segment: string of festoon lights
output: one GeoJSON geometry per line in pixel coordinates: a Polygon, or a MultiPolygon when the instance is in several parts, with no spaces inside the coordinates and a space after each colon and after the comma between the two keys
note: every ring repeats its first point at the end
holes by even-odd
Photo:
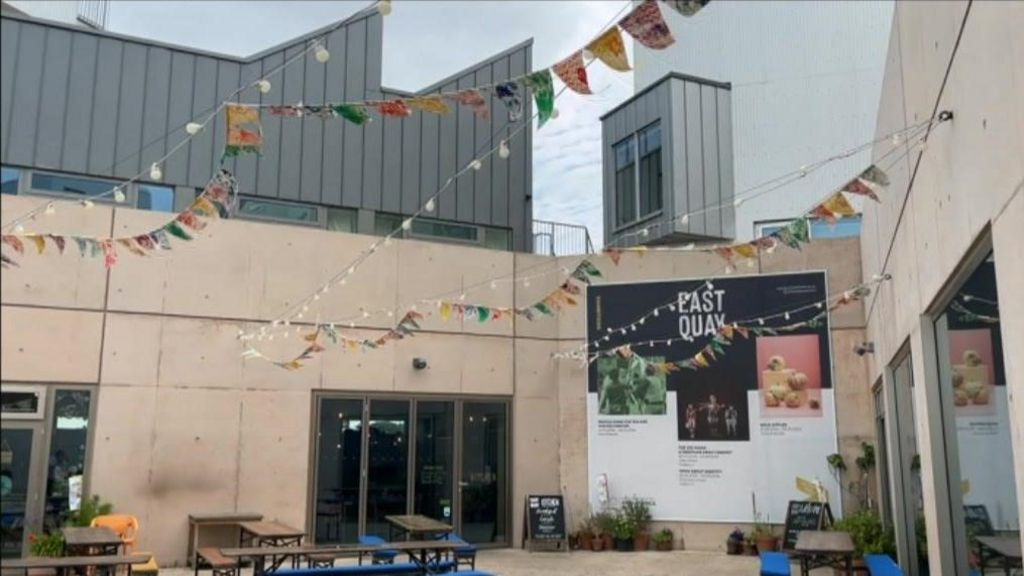
{"type": "MultiPolygon", "coordinates": [[[[571,358],[575,359],[586,358],[589,348],[599,348],[603,342],[609,342],[612,334],[626,335],[630,332],[635,332],[639,326],[643,326],[648,319],[657,317],[663,312],[671,312],[675,310],[678,299],[674,298],[655,306],[638,316],[617,326],[606,328],[606,333],[603,337],[582,344],[569,350],[552,354],[552,358],[571,358]]],[[[732,270],[732,266],[727,262],[724,267],[712,273],[711,278],[697,286],[694,290],[690,291],[685,298],[692,297],[704,288],[713,288],[713,280],[728,277],[732,270]]],[[[895,165],[925,142],[923,134],[918,140],[909,143],[899,156],[890,160],[890,165],[895,165]]],[[[889,278],[877,275],[870,282],[880,282],[889,278]]],[[[775,248],[768,248],[767,253],[772,253],[775,248]]],[[[886,155],[892,152],[891,149],[886,155]]]]}
{"type": "MultiPolygon", "coordinates": [[[[457,171],[412,214],[406,217],[399,226],[375,241],[355,257],[348,265],[322,283],[318,288],[287,308],[279,315],[254,330],[239,330],[238,338],[243,341],[271,339],[274,330],[286,334],[290,331],[300,332],[303,325],[317,325],[322,322],[310,323],[304,321],[314,305],[330,292],[332,287],[344,286],[363,263],[382,248],[391,246],[393,238],[412,229],[413,222],[422,215],[434,213],[439,199],[463,174],[481,170],[484,161],[496,154],[500,159],[507,159],[511,153],[508,143],[525,129],[532,126],[532,121],[538,117],[537,111],[529,119],[513,129],[493,147],[485,148],[494,142],[493,135],[477,153],[474,159],[457,171]]],[[[494,278],[480,284],[496,289],[500,283],[522,283],[528,287],[530,278],[514,277],[508,280],[494,278]]],[[[373,313],[369,310],[363,309],[358,316],[326,323],[332,326],[350,324],[358,318],[369,318],[373,313]]],[[[626,2],[622,8],[608,21],[594,37],[599,38],[633,2],[626,2]]],[[[554,94],[555,101],[566,92],[569,86],[564,86],[554,94]]],[[[395,314],[394,309],[378,310],[392,318],[395,314]]],[[[584,63],[585,68],[591,65],[598,59],[592,59],[584,63]]],[[[555,107],[551,117],[558,117],[558,111],[555,107]]],[[[498,132],[508,128],[508,121],[498,132]]],[[[465,299],[465,291],[459,297],[465,299]]],[[[408,304],[412,307],[418,304],[408,304]]]]}
{"type": "MultiPolygon", "coordinates": [[[[92,208],[97,200],[112,198],[115,203],[124,203],[127,198],[126,190],[128,186],[147,176],[150,181],[160,182],[163,178],[163,169],[169,159],[199,136],[233,99],[247,89],[255,88],[262,94],[268,94],[272,88],[271,79],[281,73],[285,68],[312,53],[317,62],[324,64],[330,59],[330,53],[325,45],[327,37],[346,23],[349,19],[343,19],[313,39],[308,40],[305,48],[254,80],[241,84],[208,113],[200,113],[183,125],[179,125],[139,147],[137,151],[115,161],[115,165],[138,154],[149,145],[164,139],[181,128],[186,132],[185,137],[147,167],[129,178],[122,180],[111,188],[88,196],[78,201],[78,205],[84,208],[92,208]]],[[[57,213],[57,204],[51,201],[35,207],[16,217],[0,226],[3,231],[12,228],[15,234],[25,233],[24,222],[35,220],[40,213],[50,217],[57,213]]],[[[392,0],[379,0],[371,7],[385,17],[392,12],[392,0]]]]}
{"type": "MultiPolygon", "coordinates": [[[[567,267],[554,267],[541,273],[523,276],[519,271],[481,281],[471,286],[392,307],[383,307],[375,309],[362,308],[358,313],[347,317],[314,322],[305,318],[313,304],[329,292],[332,283],[343,284],[359,265],[382,244],[387,245],[390,238],[399,233],[402,229],[398,229],[373,245],[345,270],[323,285],[303,302],[276,319],[254,330],[240,330],[239,337],[244,340],[271,340],[274,332],[299,332],[303,326],[312,326],[318,323],[329,325],[332,329],[338,326],[356,327],[356,322],[381,314],[391,318],[397,316],[397,310],[405,309],[415,311],[422,305],[439,305],[443,298],[458,296],[460,301],[465,301],[469,293],[475,289],[489,286],[492,290],[505,283],[521,283],[525,287],[530,286],[530,280],[559,272],[567,276],[571,269],[567,267]],[[294,315],[289,318],[288,313],[294,311],[294,315]]],[[[896,143],[911,141],[931,124],[922,122],[895,131],[857,146],[851,150],[858,150],[889,139],[896,143]]],[[[848,151],[814,163],[812,169],[817,169],[826,164],[848,157],[852,153],[848,151]]],[[[432,209],[437,196],[452,184],[448,181],[445,186],[430,199],[424,207],[432,209]]],[[[895,146],[880,157],[879,162],[900,149],[895,146]]],[[[707,247],[700,247],[701,251],[713,251],[718,245],[707,247]]],[[[776,177],[765,182],[778,182],[782,177],[776,177]]],[[[681,249],[694,250],[695,246],[689,245],[681,249]]],[[[756,190],[763,187],[763,183],[749,189],[756,190]]],[[[468,169],[464,168],[455,178],[468,169]]],[[[732,272],[727,265],[726,273],[732,272]]]]}
{"type": "MultiPolygon", "coordinates": [[[[738,208],[746,202],[802,179],[831,163],[842,160],[869,149],[875,145],[888,141],[892,143],[892,150],[899,150],[898,146],[919,137],[936,125],[950,119],[941,115],[937,118],[925,120],[899,129],[856,146],[850,149],[809,164],[804,165],[795,170],[749,187],[734,194],[733,200],[706,206],[700,209],[677,213],[669,218],[652,223],[640,229],[617,236],[606,248],[613,248],[630,239],[643,238],[660,231],[662,226],[688,225],[691,217],[730,206],[738,208]]],[[[696,246],[690,243],[690,249],[696,246]]],[[[672,249],[670,246],[663,249],[672,249]]]]}

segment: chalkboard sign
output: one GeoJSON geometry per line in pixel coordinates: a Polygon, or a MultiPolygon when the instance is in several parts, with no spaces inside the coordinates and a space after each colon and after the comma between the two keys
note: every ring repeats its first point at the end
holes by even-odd
{"type": "Polygon", "coordinates": [[[994,529],[986,507],[983,505],[964,505],[964,512],[966,529],[969,537],[986,536],[994,535],[994,529]]]}
{"type": "Polygon", "coordinates": [[[831,524],[833,519],[828,503],[808,501],[790,501],[788,505],[783,538],[783,550],[794,550],[799,532],[806,530],[820,530],[831,524]]]}
{"type": "Polygon", "coordinates": [[[536,543],[544,543],[544,548],[553,549],[567,549],[567,542],[566,519],[563,496],[559,495],[527,495],[525,504],[524,525],[524,539],[529,545],[529,549],[534,549],[536,543]]]}

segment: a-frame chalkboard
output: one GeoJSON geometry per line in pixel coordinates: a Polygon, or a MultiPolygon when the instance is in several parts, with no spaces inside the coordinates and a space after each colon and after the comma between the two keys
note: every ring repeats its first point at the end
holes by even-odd
{"type": "Polygon", "coordinates": [[[782,546],[783,550],[794,550],[799,532],[805,530],[821,530],[831,525],[834,521],[828,502],[800,501],[790,501],[787,509],[782,546]]]}
{"type": "Polygon", "coordinates": [[[563,495],[557,495],[528,495],[524,503],[523,538],[523,547],[531,551],[538,550],[568,551],[568,536],[566,528],[566,516],[563,495]]]}

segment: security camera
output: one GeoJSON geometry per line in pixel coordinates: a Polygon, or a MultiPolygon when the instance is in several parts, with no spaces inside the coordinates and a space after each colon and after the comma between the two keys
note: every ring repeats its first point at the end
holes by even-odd
{"type": "Polygon", "coordinates": [[[420,358],[414,358],[412,361],[412,367],[416,370],[422,370],[427,368],[428,364],[426,359],[420,358]]]}
{"type": "Polygon", "coordinates": [[[864,356],[865,354],[874,353],[874,346],[873,342],[863,342],[854,346],[854,352],[859,356],[864,356]]]}

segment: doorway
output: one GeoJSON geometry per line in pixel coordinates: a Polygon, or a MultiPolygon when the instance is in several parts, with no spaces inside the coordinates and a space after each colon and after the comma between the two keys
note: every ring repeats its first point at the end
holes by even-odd
{"type": "Polygon", "coordinates": [[[315,396],[314,485],[311,490],[312,532],[316,543],[352,543],[362,534],[388,535],[387,515],[420,514],[451,524],[459,535],[477,545],[508,546],[510,528],[508,466],[510,456],[508,399],[478,399],[439,397],[358,396],[326,394],[315,396]]]}

